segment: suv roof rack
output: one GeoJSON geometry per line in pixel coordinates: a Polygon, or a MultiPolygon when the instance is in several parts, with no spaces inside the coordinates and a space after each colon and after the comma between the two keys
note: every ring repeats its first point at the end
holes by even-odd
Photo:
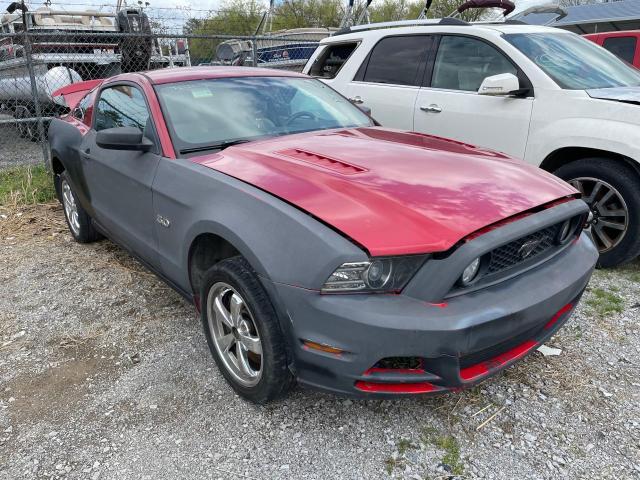
{"type": "Polygon", "coordinates": [[[468,26],[472,24],[458,18],[452,17],[444,17],[437,23],[440,25],[451,25],[468,26]]]}
{"type": "Polygon", "coordinates": [[[460,19],[449,17],[445,17],[440,19],[415,19],[395,21],[383,22],[369,24],[357,25],[342,29],[333,34],[332,36],[342,35],[350,33],[374,30],[387,28],[391,28],[411,26],[430,26],[447,25],[470,26],[471,24],[460,19]]]}

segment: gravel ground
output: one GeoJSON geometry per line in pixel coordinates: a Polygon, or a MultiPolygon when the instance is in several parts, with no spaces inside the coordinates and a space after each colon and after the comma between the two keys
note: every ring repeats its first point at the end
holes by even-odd
{"type": "MultiPolygon", "coordinates": [[[[0,169],[25,164],[30,164],[41,163],[43,154],[41,144],[23,138],[19,136],[17,128],[13,125],[4,125],[0,124],[0,169]]],[[[0,115],[0,120],[11,118],[6,115],[0,115]]]]}
{"type": "Polygon", "coordinates": [[[20,211],[1,212],[0,227],[0,479],[35,478],[116,478],[191,479],[214,478],[289,479],[472,478],[517,479],[596,478],[627,479],[640,477],[640,262],[620,270],[597,272],[575,316],[548,345],[563,350],[559,356],[544,356],[537,352],[524,361],[469,391],[432,398],[411,398],[388,401],[355,401],[298,388],[286,399],[265,407],[252,406],[231,393],[212,361],[198,320],[191,306],[108,240],[86,246],[74,244],[64,227],[59,206],[42,206],[20,211]]]}

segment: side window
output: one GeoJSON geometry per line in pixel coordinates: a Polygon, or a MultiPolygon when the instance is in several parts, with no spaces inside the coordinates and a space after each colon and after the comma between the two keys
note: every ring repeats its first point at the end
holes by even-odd
{"type": "Polygon", "coordinates": [[[98,131],[110,128],[130,126],[138,128],[144,132],[150,115],[143,94],[136,88],[129,85],[118,85],[118,86],[106,88],[101,92],[99,100],[96,107],[94,128],[98,131]]]}
{"type": "Polygon", "coordinates": [[[421,79],[419,73],[424,65],[431,40],[430,36],[420,35],[400,36],[384,38],[375,46],[370,55],[363,80],[367,82],[401,85],[419,86],[421,79]]]}
{"type": "Polygon", "coordinates": [[[358,45],[355,41],[351,43],[348,43],[332,45],[327,46],[315,60],[309,72],[309,75],[322,78],[334,78],[358,45]]]}
{"type": "Polygon", "coordinates": [[[623,60],[631,64],[633,64],[636,48],[636,44],[637,42],[635,37],[611,37],[604,40],[603,47],[623,60]]]}
{"type": "Polygon", "coordinates": [[[506,73],[518,74],[516,67],[500,52],[490,45],[480,40],[467,37],[446,35],[442,37],[436,57],[432,76],[431,87],[444,89],[468,91],[477,91],[485,77],[506,73]]]}

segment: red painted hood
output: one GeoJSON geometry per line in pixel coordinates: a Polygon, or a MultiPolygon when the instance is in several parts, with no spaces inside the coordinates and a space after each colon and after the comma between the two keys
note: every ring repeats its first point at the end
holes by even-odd
{"type": "Polygon", "coordinates": [[[519,213],[577,192],[569,185],[539,169],[496,153],[441,138],[380,128],[359,129],[322,131],[288,136],[231,147],[220,153],[192,158],[196,162],[244,181],[279,197],[316,216],[365,247],[371,255],[394,255],[445,251],[472,232],[519,213]]]}

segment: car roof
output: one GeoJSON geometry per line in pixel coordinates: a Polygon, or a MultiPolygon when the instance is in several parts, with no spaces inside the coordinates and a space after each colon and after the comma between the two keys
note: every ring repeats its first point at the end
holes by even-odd
{"type": "Polygon", "coordinates": [[[307,76],[293,71],[279,70],[264,68],[247,67],[225,66],[200,66],[198,67],[188,67],[168,68],[144,72],[143,75],[154,84],[162,84],[179,82],[197,80],[222,78],[241,77],[297,77],[308,78],[307,76]]]}
{"type": "Polygon", "coordinates": [[[348,31],[323,39],[322,44],[361,38],[368,36],[383,37],[391,35],[398,35],[416,33],[454,33],[458,34],[465,33],[471,34],[481,32],[493,32],[497,34],[530,33],[549,33],[556,34],[569,33],[566,31],[551,27],[529,25],[523,24],[495,22],[481,22],[466,24],[462,22],[458,24],[443,24],[436,20],[409,20],[403,21],[364,25],[353,27],[348,31]]]}

